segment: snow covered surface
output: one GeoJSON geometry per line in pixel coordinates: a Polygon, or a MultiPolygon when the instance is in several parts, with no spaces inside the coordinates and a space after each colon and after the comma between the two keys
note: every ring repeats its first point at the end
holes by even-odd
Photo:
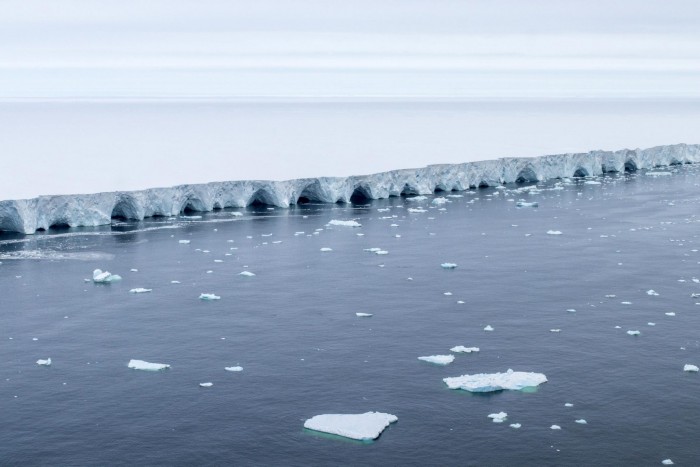
{"type": "Polygon", "coordinates": [[[535,387],[548,381],[546,376],[540,373],[526,372],[516,372],[510,369],[506,372],[489,374],[486,373],[444,378],[443,380],[450,389],[460,389],[472,392],[491,392],[503,390],[520,390],[530,387],[535,387]]]}
{"type": "Polygon", "coordinates": [[[128,364],[128,368],[139,370],[150,371],[158,371],[170,368],[169,364],[156,363],[152,363],[141,360],[131,359],[128,364]]]}
{"type": "MultiPolygon", "coordinates": [[[[593,176],[608,172],[623,172],[626,166],[638,169],[649,169],[659,166],[700,161],[700,145],[677,144],[644,149],[549,155],[531,158],[507,158],[458,164],[431,165],[425,168],[396,170],[368,175],[344,177],[326,177],[280,181],[233,181],[198,184],[124,192],[46,196],[29,199],[0,201],[0,230],[30,234],[56,225],[81,226],[94,226],[110,224],[112,217],[140,220],[146,217],[179,215],[186,209],[193,211],[210,211],[216,208],[242,208],[257,202],[276,207],[286,208],[303,198],[322,203],[349,202],[353,194],[368,199],[378,199],[405,194],[431,195],[436,190],[465,190],[471,187],[492,186],[519,181],[541,181],[550,179],[571,177],[577,172],[593,176]]],[[[420,200],[416,197],[406,200],[420,200]]]]}
{"type": "Polygon", "coordinates": [[[391,423],[395,423],[398,419],[395,415],[378,412],[367,412],[362,414],[325,414],[315,416],[305,421],[304,427],[308,429],[337,435],[357,440],[369,440],[376,439],[391,423]]]}

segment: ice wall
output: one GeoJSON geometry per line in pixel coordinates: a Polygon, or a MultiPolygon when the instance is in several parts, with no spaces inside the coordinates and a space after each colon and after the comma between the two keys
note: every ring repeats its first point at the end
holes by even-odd
{"type": "Polygon", "coordinates": [[[621,172],[700,161],[700,145],[677,144],[646,149],[611,151],[593,151],[589,153],[549,155],[531,158],[508,158],[459,164],[432,165],[424,168],[397,170],[369,175],[345,177],[330,177],[281,181],[232,181],[149,189],[139,191],[39,197],[25,200],[0,201],[0,230],[31,234],[37,230],[63,225],[72,227],[106,225],[115,217],[140,220],[146,217],[177,215],[185,210],[202,211],[231,207],[241,208],[257,203],[280,207],[286,207],[304,200],[327,203],[348,202],[352,200],[377,199],[410,194],[430,194],[437,190],[452,191],[522,181],[541,181],[557,178],[599,175],[608,172],[621,172]]]}

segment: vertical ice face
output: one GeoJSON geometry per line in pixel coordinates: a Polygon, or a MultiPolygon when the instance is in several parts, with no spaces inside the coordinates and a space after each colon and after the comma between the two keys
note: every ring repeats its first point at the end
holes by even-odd
{"type": "Polygon", "coordinates": [[[257,204],[282,207],[305,202],[360,202],[394,196],[431,194],[438,190],[463,190],[473,187],[500,185],[504,183],[541,181],[558,178],[600,175],[607,172],[624,172],[700,161],[700,145],[677,144],[644,149],[549,155],[532,158],[508,158],[459,164],[433,165],[417,169],[403,169],[363,176],[314,178],[283,181],[233,181],[150,189],[139,191],[38,197],[33,199],[0,201],[0,230],[30,234],[38,230],[58,226],[94,226],[110,224],[112,218],[141,220],[146,217],[175,215],[186,212],[209,211],[222,208],[239,208],[257,204]]]}

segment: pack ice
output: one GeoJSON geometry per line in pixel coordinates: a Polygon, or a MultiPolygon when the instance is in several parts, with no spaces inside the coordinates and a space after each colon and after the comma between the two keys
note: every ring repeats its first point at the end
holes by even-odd
{"type": "Polygon", "coordinates": [[[526,372],[516,372],[510,369],[503,373],[496,373],[488,374],[486,373],[444,378],[443,380],[450,389],[459,389],[471,392],[492,392],[504,390],[520,390],[530,387],[535,387],[548,381],[546,376],[540,373],[526,372]]]}
{"type": "MultiPolygon", "coordinates": [[[[512,157],[468,163],[431,165],[423,168],[395,170],[376,174],[344,177],[325,177],[278,181],[231,181],[184,185],[135,191],[36,197],[32,199],[0,201],[0,230],[29,234],[58,225],[67,225],[71,227],[109,225],[113,217],[138,220],[154,216],[176,216],[187,210],[204,212],[222,208],[242,208],[257,203],[283,208],[296,204],[302,199],[323,203],[350,202],[351,198],[363,200],[388,198],[392,196],[433,194],[436,190],[457,191],[484,186],[494,186],[521,181],[532,182],[571,177],[575,175],[596,176],[605,173],[652,168],[700,161],[700,145],[676,144],[645,149],[559,154],[528,158],[516,158],[512,157]]],[[[421,197],[417,196],[406,200],[419,201],[421,197]]]]}
{"type": "Polygon", "coordinates": [[[391,423],[395,423],[398,419],[395,415],[378,412],[367,412],[362,414],[325,414],[315,416],[305,421],[304,427],[311,430],[332,434],[358,440],[372,440],[377,438],[391,423]]]}

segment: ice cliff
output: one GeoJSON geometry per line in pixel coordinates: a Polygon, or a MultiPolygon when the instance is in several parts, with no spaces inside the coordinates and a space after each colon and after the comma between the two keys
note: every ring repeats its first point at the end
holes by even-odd
{"type": "Polygon", "coordinates": [[[197,211],[209,211],[222,208],[242,208],[256,203],[285,208],[303,201],[331,203],[357,201],[413,194],[431,194],[438,190],[451,191],[523,181],[541,181],[557,178],[600,175],[604,173],[631,171],[671,165],[700,162],[700,145],[677,144],[644,149],[549,155],[531,158],[507,158],[458,164],[431,165],[423,168],[397,170],[369,175],[344,177],[329,177],[280,181],[232,181],[149,189],[141,191],[52,196],[41,196],[33,199],[0,201],[0,230],[29,234],[55,226],[95,226],[109,224],[113,217],[140,220],[147,217],[176,215],[186,210],[197,211]]]}

